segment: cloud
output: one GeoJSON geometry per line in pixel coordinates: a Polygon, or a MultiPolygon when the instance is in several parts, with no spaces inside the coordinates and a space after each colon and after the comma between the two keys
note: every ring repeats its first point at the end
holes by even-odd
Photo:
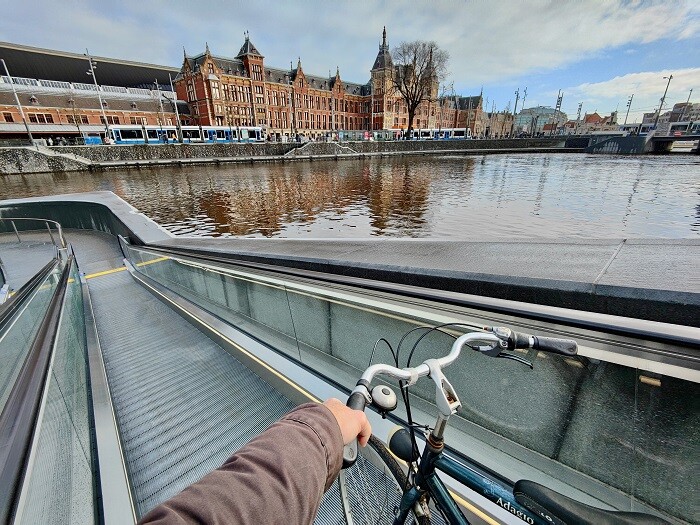
{"type": "Polygon", "coordinates": [[[643,112],[651,112],[658,107],[667,85],[668,89],[664,106],[664,111],[670,109],[674,103],[681,101],[685,102],[691,89],[700,85],[700,68],[686,68],[678,70],[665,70],[650,72],[638,72],[615,77],[606,81],[594,83],[585,83],[566,88],[565,92],[571,99],[582,101],[587,112],[592,112],[596,109],[603,111],[618,105],[621,114],[625,110],[627,102],[629,96],[634,95],[631,108],[629,121],[641,121],[643,112]],[[670,84],[667,79],[672,76],[670,84]]]}
{"type": "MultiPolygon", "coordinates": [[[[450,54],[449,69],[457,91],[472,95],[481,84],[490,87],[498,100],[496,88],[526,78],[530,93],[528,103],[553,105],[556,95],[544,77],[548,72],[563,72],[557,87],[574,83],[567,77],[574,65],[620,54],[621,59],[643,61],[640,45],[654,43],[663,54],[664,42],[697,39],[700,34],[700,1],[581,0],[557,3],[550,0],[507,1],[459,0],[432,0],[426,3],[409,0],[378,0],[359,2],[348,0],[229,1],[212,0],[193,3],[183,0],[123,0],[117,3],[64,0],[58,2],[26,1],[9,3],[0,19],[0,40],[82,53],[87,46],[94,55],[98,55],[173,66],[181,65],[183,45],[189,54],[202,52],[207,41],[214,54],[231,57],[239,51],[246,30],[271,67],[286,68],[300,56],[305,71],[322,76],[339,66],[343,79],[355,82],[367,82],[383,28],[386,24],[390,45],[414,39],[434,40],[450,54]]],[[[584,97],[584,85],[592,90],[609,88],[600,104],[623,105],[631,92],[628,85],[614,79],[606,82],[576,85],[565,89],[565,102],[584,97]],[[614,85],[620,93],[612,95],[614,85]]],[[[503,90],[505,101],[496,100],[501,110],[515,88],[507,87],[503,90]]],[[[651,109],[660,96],[657,92],[643,103],[651,109]]],[[[692,57],[688,56],[684,65],[692,65],[692,57]]],[[[648,84],[639,79],[640,90],[648,84]]],[[[651,64],[638,69],[653,69],[651,64]]]]}

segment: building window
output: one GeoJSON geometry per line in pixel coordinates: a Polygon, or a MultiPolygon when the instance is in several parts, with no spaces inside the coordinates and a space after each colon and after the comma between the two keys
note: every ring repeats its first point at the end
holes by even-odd
{"type": "Polygon", "coordinates": [[[212,82],[211,85],[212,93],[212,97],[216,99],[220,99],[220,94],[219,83],[217,82],[212,82]]]}
{"type": "Polygon", "coordinates": [[[30,113],[29,118],[30,122],[43,124],[50,123],[54,123],[53,116],[50,114],[34,113],[30,113]]]}
{"type": "Polygon", "coordinates": [[[5,122],[11,123],[15,121],[14,120],[12,114],[8,112],[4,113],[3,114],[3,115],[5,122]]]}
{"type": "MultiPolygon", "coordinates": [[[[107,118],[107,124],[113,125],[117,125],[121,123],[118,116],[115,116],[109,115],[105,118],[107,118]]],[[[100,120],[103,125],[105,124],[105,120],[104,117],[100,116],[100,120]]]]}
{"type": "Polygon", "coordinates": [[[195,100],[194,87],[193,83],[189,82],[187,85],[187,91],[188,101],[193,101],[195,100]]]}
{"type": "Polygon", "coordinates": [[[213,64],[209,63],[208,66],[208,70],[209,74],[214,74],[214,68],[213,64]]]}

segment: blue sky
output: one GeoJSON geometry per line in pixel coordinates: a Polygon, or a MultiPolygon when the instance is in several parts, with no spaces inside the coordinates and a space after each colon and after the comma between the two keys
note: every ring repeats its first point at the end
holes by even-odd
{"type": "Polygon", "coordinates": [[[246,30],[271,67],[286,67],[300,56],[305,71],[321,76],[338,67],[344,80],[366,83],[385,24],[390,46],[417,39],[433,40],[450,54],[448,81],[459,95],[475,95],[482,90],[489,106],[501,110],[515,103],[515,89],[528,90],[525,106],[554,105],[559,88],[564,92],[562,109],[573,118],[581,101],[585,112],[608,114],[618,108],[623,121],[628,97],[634,93],[629,121],[641,119],[641,113],[657,108],[667,82],[663,77],[673,75],[665,107],[685,101],[693,88],[691,101],[700,102],[700,1],[577,0],[541,1],[434,0],[430,1],[334,0],[239,1],[203,0],[196,2],[155,0],[110,2],[66,0],[60,2],[3,0],[0,40],[81,53],[87,46],[92,54],[174,66],[181,65],[183,45],[189,54],[200,53],[207,41],[213,53],[228,57],[236,55],[246,30]]]}

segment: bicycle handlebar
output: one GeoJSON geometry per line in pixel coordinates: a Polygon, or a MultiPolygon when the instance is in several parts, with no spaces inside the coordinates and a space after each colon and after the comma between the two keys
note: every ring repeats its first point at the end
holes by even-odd
{"type": "MultiPolygon", "coordinates": [[[[465,343],[473,349],[491,357],[506,356],[513,357],[503,351],[508,350],[529,348],[569,356],[577,355],[577,343],[572,340],[536,336],[516,332],[504,327],[484,327],[485,332],[472,332],[464,334],[455,340],[448,354],[440,358],[427,360],[416,367],[399,368],[385,364],[372,365],[365,370],[349,397],[346,405],[352,409],[364,411],[367,405],[371,403],[370,391],[371,381],[378,375],[384,375],[408,382],[408,386],[414,385],[418,378],[433,374],[436,384],[447,381],[441,373],[441,369],[452,364],[459,356],[465,343]],[[483,342],[487,346],[476,346],[483,342]]],[[[343,458],[343,469],[353,465],[357,458],[358,444],[356,439],[344,447],[343,458]]],[[[523,361],[520,357],[514,359],[523,361]]],[[[438,385],[439,388],[445,385],[438,385]]]]}

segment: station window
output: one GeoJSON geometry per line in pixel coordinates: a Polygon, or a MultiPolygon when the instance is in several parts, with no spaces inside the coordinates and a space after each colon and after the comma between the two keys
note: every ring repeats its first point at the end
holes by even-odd
{"type": "MultiPolygon", "coordinates": [[[[105,118],[107,118],[107,124],[117,125],[120,124],[119,116],[115,116],[109,115],[105,118]]],[[[104,117],[100,116],[100,120],[103,125],[105,124],[105,120],[104,117]]]]}
{"type": "Polygon", "coordinates": [[[30,113],[29,118],[30,122],[43,124],[50,123],[54,122],[52,114],[34,113],[30,113]]]}
{"type": "Polygon", "coordinates": [[[4,121],[10,123],[14,122],[14,120],[12,114],[8,112],[3,113],[3,115],[4,121]]]}

